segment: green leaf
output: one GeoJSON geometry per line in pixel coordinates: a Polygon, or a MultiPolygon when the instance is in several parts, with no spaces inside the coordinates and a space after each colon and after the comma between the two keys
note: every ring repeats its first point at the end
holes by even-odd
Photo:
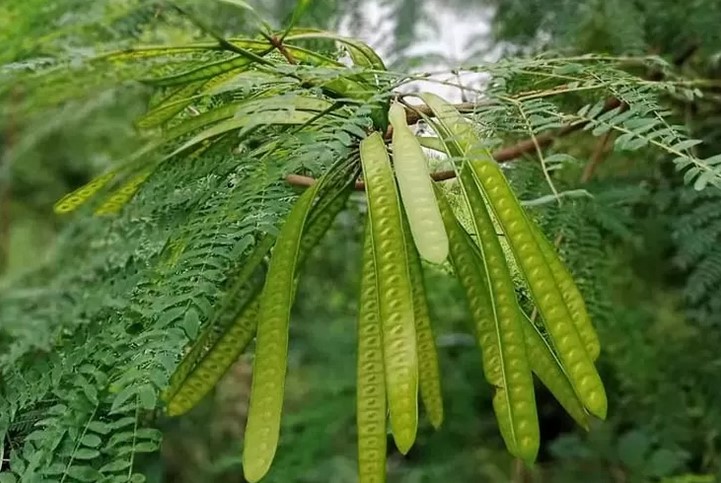
{"type": "Polygon", "coordinates": [[[101,438],[96,435],[92,434],[86,434],[86,435],[82,437],[81,442],[83,445],[93,448],[97,448],[102,442],[101,438]]]}

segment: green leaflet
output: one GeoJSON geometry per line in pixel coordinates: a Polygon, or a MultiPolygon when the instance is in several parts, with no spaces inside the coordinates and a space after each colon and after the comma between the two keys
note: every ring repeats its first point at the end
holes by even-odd
{"type": "Polygon", "coordinates": [[[370,222],[367,222],[364,239],[362,273],[359,305],[360,311],[358,323],[357,396],[358,471],[360,483],[385,483],[386,471],[387,436],[386,427],[386,395],[383,352],[383,332],[380,318],[375,265],[375,257],[370,222]]]}
{"type": "Polygon", "coordinates": [[[321,183],[316,183],[299,198],[281,229],[272,255],[264,289],[261,295],[252,383],[243,456],[243,466],[246,479],[251,482],[259,481],[267,472],[274,457],[277,446],[283,402],[284,383],[287,363],[288,327],[302,234],[308,214],[321,183]]]}
{"type": "Polygon", "coordinates": [[[561,292],[565,303],[588,354],[591,359],[595,361],[600,353],[600,341],[586,309],[584,300],[570,273],[558,255],[554,247],[533,220],[529,218],[529,223],[533,230],[536,239],[553,274],[555,280],[561,292]]]}
{"type": "Polygon", "coordinates": [[[404,454],[408,452],[414,443],[417,429],[417,413],[418,367],[413,307],[413,293],[409,278],[408,259],[402,225],[402,213],[391,166],[382,136],[379,132],[375,132],[360,142],[360,151],[366,188],[374,251],[378,291],[380,299],[380,313],[383,326],[385,370],[391,428],[398,449],[404,454]]]}
{"type": "Polygon", "coordinates": [[[344,45],[348,50],[348,52],[354,64],[360,67],[368,67],[377,70],[386,70],[384,63],[378,54],[366,44],[358,40],[345,37],[329,32],[313,29],[293,29],[284,39],[289,40],[314,39],[327,39],[336,41],[344,45]]]}
{"type": "Polygon", "coordinates": [[[526,280],[557,354],[567,370],[574,389],[586,408],[592,413],[602,419],[606,417],[607,405],[605,389],[591,358],[588,354],[547,260],[548,253],[544,253],[537,240],[525,212],[512,191],[499,167],[472,128],[455,108],[437,96],[423,93],[422,98],[435,114],[434,128],[445,141],[450,154],[465,157],[476,183],[505,234],[520,272],[526,280]]]}
{"type": "Polygon", "coordinates": [[[566,371],[550,344],[540,332],[535,323],[524,313],[523,331],[525,336],[526,350],[529,360],[533,361],[533,371],[573,419],[582,427],[588,431],[589,426],[588,415],[575,393],[566,371]]]}
{"type": "Polygon", "coordinates": [[[443,420],[443,404],[438,357],[426,296],[421,262],[418,252],[412,242],[407,220],[404,216],[404,234],[408,259],[410,280],[413,292],[413,301],[419,372],[419,382],[421,398],[431,425],[437,430],[441,425],[443,420]]]}
{"type": "Polygon", "coordinates": [[[468,170],[463,170],[461,176],[461,186],[471,209],[473,222],[479,241],[479,250],[456,221],[451,209],[445,200],[441,202],[442,210],[447,231],[454,230],[455,246],[456,254],[451,256],[467,295],[476,326],[476,330],[483,353],[483,365],[486,378],[496,389],[493,401],[494,408],[503,437],[510,452],[528,462],[534,461],[540,444],[540,439],[531,371],[527,358],[520,310],[515,295],[515,288],[491,219],[479,192],[468,170]]]}
{"type": "Polygon", "coordinates": [[[394,167],[401,197],[410,227],[410,232],[420,255],[425,259],[437,265],[444,262],[448,254],[448,241],[433,189],[426,158],[418,141],[406,122],[405,108],[396,103],[391,106],[388,118],[393,127],[392,142],[394,167]]]}

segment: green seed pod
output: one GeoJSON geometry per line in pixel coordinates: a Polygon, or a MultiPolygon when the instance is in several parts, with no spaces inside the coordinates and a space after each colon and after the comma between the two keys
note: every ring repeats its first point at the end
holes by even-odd
{"type": "Polygon", "coordinates": [[[515,293],[515,287],[491,218],[481,195],[468,168],[464,167],[460,176],[462,191],[471,210],[472,220],[479,242],[479,250],[473,250],[480,255],[480,260],[475,263],[486,282],[490,297],[490,314],[476,320],[478,333],[484,354],[484,367],[487,379],[496,387],[505,390],[494,398],[494,408],[509,450],[526,461],[534,462],[540,443],[540,439],[532,375],[526,354],[521,315],[515,293]]]}
{"type": "Polygon", "coordinates": [[[426,296],[421,262],[415,246],[412,242],[407,221],[404,217],[404,232],[409,262],[409,273],[413,291],[413,299],[419,373],[419,380],[421,399],[432,426],[437,429],[441,426],[443,419],[443,405],[438,357],[426,296]]]}
{"type": "Polygon", "coordinates": [[[75,210],[82,205],[109,183],[119,174],[116,169],[105,174],[95,178],[83,186],[64,196],[54,204],[53,211],[57,214],[63,214],[71,212],[75,210]]]}
{"type": "Polygon", "coordinates": [[[595,361],[600,353],[600,342],[596,331],[590,319],[582,296],[570,273],[563,262],[559,257],[554,247],[533,220],[529,218],[529,222],[532,227],[537,241],[551,270],[581,339],[590,358],[595,361]]]}
{"type": "Polygon", "coordinates": [[[542,334],[534,322],[524,313],[525,322],[523,326],[526,344],[527,357],[533,362],[533,371],[554,396],[570,416],[582,427],[587,430],[589,426],[588,416],[583,406],[576,395],[563,366],[549,343],[542,334]]]}
{"type": "Polygon", "coordinates": [[[415,440],[417,428],[417,410],[418,368],[413,307],[413,294],[410,282],[405,243],[402,228],[402,215],[390,161],[381,134],[376,132],[360,142],[360,151],[369,209],[369,213],[375,257],[380,312],[383,328],[385,370],[391,428],[398,449],[404,454],[409,451],[415,440]]]}
{"type": "MultiPolygon", "coordinates": [[[[198,67],[181,73],[166,77],[146,80],[147,83],[157,87],[164,87],[177,86],[204,80],[214,77],[232,70],[236,70],[242,68],[246,68],[252,64],[254,60],[244,56],[239,55],[230,59],[213,62],[198,67]]],[[[265,55],[268,50],[258,53],[261,57],[265,55]]]]}
{"type": "MultiPolygon", "coordinates": [[[[164,394],[169,416],[176,416],[188,411],[206,395],[227,371],[250,341],[245,338],[255,336],[256,316],[249,316],[250,312],[257,314],[257,307],[258,284],[250,278],[257,270],[274,242],[273,237],[266,235],[257,244],[250,256],[246,258],[239,273],[233,277],[235,282],[218,313],[222,316],[241,300],[242,310],[235,315],[234,322],[226,327],[218,327],[217,317],[208,323],[176,369],[164,394]]],[[[327,231],[335,218],[345,205],[360,167],[353,157],[337,162],[319,181],[318,198],[313,205],[304,229],[298,259],[299,267],[327,231]]]]}
{"type": "MultiPolygon", "coordinates": [[[[251,253],[246,259],[240,271],[234,277],[233,287],[229,290],[229,294],[222,304],[217,316],[203,327],[203,329],[177,367],[170,379],[169,385],[162,395],[167,404],[167,411],[169,415],[174,416],[180,415],[192,408],[209,391],[225,372],[227,368],[217,367],[217,373],[210,375],[206,373],[199,383],[195,370],[205,358],[211,356],[216,343],[235,325],[245,326],[252,322],[251,339],[255,334],[255,318],[249,323],[243,315],[252,304],[252,300],[256,299],[259,292],[259,285],[251,278],[260,271],[263,260],[274,243],[274,238],[270,236],[265,236],[259,240],[251,253]],[[237,311],[232,324],[227,327],[218,327],[219,318],[240,302],[241,310],[237,311]],[[187,402],[178,402],[180,393],[187,402]],[[189,393],[193,393],[193,398],[188,397],[189,393]]],[[[239,329],[235,329],[236,337],[243,337],[237,333],[239,329]]]]}
{"type": "Polygon", "coordinates": [[[363,251],[363,263],[361,283],[360,314],[358,324],[357,398],[358,467],[359,475],[359,483],[384,483],[386,472],[386,396],[383,353],[383,334],[379,311],[375,264],[371,230],[367,223],[363,251]]]}
{"type": "Polygon", "coordinates": [[[481,186],[497,218],[501,224],[519,268],[527,282],[534,300],[557,353],[567,371],[576,392],[586,408],[597,417],[604,419],[607,411],[607,401],[602,381],[580,337],[545,255],[539,245],[524,211],[497,165],[494,161],[476,159],[468,163],[477,183],[481,186]]]}
{"type": "Polygon", "coordinates": [[[400,104],[393,104],[389,111],[389,120],[393,128],[392,143],[394,168],[401,196],[414,242],[421,257],[433,263],[440,264],[448,257],[448,241],[435,197],[425,155],[417,139],[407,124],[405,110],[400,104]]]}
{"type": "Polygon", "coordinates": [[[306,220],[320,183],[317,183],[306,191],[297,201],[280,231],[272,255],[264,289],[261,294],[254,366],[243,456],[244,477],[252,483],[261,479],[267,472],[274,457],[278,442],[287,360],[288,336],[288,326],[295,284],[296,269],[301,238],[306,220]]]}
{"type": "Polygon", "coordinates": [[[245,349],[254,336],[256,329],[258,309],[258,298],[254,297],[231,325],[224,330],[220,338],[216,341],[203,358],[193,369],[167,406],[167,413],[171,416],[177,416],[186,412],[195,406],[218,382],[245,349]]]}
{"type": "Polygon", "coordinates": [[[455,108],[437,96],[425,94],[421,96],[437,117],[432,125],[446,145],[448,152],[454,156],[465,157],[478,187],[504,232],[520,272],[526,280],[534,300],[538,308],[557,354],[565,367],[576,392],[586,408],[599,418],[604,419],[607,411],[607,400],[602,381],[581,339],[550,267],[533,231],[525,212],[510,188],[501,170],[472,128],[455,108]]]}

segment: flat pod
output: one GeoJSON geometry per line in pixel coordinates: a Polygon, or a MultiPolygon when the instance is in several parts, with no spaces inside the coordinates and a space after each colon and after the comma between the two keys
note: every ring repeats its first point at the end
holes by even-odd
{"type": "Polygon", "coordinates": [[[409,278],[408,259],[402,227],[402,215],[390,161],[382,137],[377,131],[360,142],[360,151],[367,196],[374,252],[380,312],[383,328],[385,372],[391,428],[397,448],[404,454],[408,452],[415,441],[417,426],[418,367],[413,307],[413,294],[409,278]]]}
{"type": "Polygon", "coordinates": [[[385,483],[387,446],[386,416],[386,396],[383,353],[383,332],[379,311],[375,264],[371,230],[368,223],[365,231],[360,295],[358,329],[357,394],[358,472],[360,483],[385,483]]]}
{"type": "Polygon", "coordinates": [[[450,208],[445,201],[441,201],[442,211],[451,242],[451,257],[467,296],[476,327],[476,331],[483,354],[483,364],[486,378],[496,389],[493,402],[502,435],[510,452],[528,462],[534,461],[538,451],[540,440],[532,376],[527,358],[520,311],[516,298],[514,285],[492,222],[475,185],[467,186],[468,178],[462,175],[461,179],[463,190],[471,208],[474,226],[481,244],[476,245],[458,224],[450,208]]]}
{"type": "Polygon", "coordinates": [[[320,184],[316,183],[299,198],[281,229],[273,250],[265,285],[260,300],[255,357],[243,456],[244,477],[252,483],[258,481],[267,473],[275,454],[278,442],[287,362],[288,326],[295,285],[295,279],[298,256],[304,225],[320,184]]]}
{"type": "Polygon", "coordinates": [[[521,272],[526,280],[557,353],[567,371],[576,392],[586,408],[601,419],[605,418],[607,410],[607,403],[602,381],[581,339],[545,256],[538,243],[521,205],[513,194],[498,166],[492,161],[476,159],[468,162],[479,186],[482,186],[487,199],[502,227],[521,272]]]}
{"type": "Polygon", "coordinates": [[[221,336],[212,346],[187,377],[183,384],[168,403],[167,412],[169,416],[177,416],[186,412],[198,404],[202,399],[218,382],[245,349],[254,336],[256,329],[258,309],[258,300],[256,296],[239,315],[231,325],[224,330],[221,336]]]}
{"type": "Polygon", "coordinates": [[[407,220],[404,219],[404,232],[409,262],[409,273],[412,286],[415,325],[418,356],[419,380],[421,398],[431,425],[437,430],[441,425],[443,420],[443,404],[438,357],[424,285],[422,264],[416,249],[412,242],[408,227],[407,220]]]}
{"type": "Polygon", "coordinates": [[[439,97],[431,94],[422,94],[422,98],[435,114],[435,121],[432,125],[443,140],[449,154],[465,158],[479,188],[506,236],[520,271],[528,283],[529,288],[548,331],[555,350],[567,371],[576,392],[586,408],[601,419],[605,418],[607,410],[607,401],[602,381],[581,339],[551,270],[534,234],[524,210],[512,191],[499,167],[467,121],[454,107],[439,97]]]}
{"type": "Polygon", "coordinates": [[[393,164],[401,196],[413,239],[420,255],[430,262],[439,264],[444,262],[448,254],[448,240],[435,197],[429,172],[426,157],[416,137],[406,123],[406,117],[405,108],[396,103],[391,106],[389,113],[389,121],[393,128],[392,140],[393,156],[393,164]]]}
{"type": "Polygon", "coordinates": [[[533,220],[529,219],[535,237],[548,263],[557,284],[580,337],[591,359],[595,361],[600,353],[600,341],[586,309],[585,303],[581,294],[570,273],[552,245],[533,220]]]}
{"type": "Polygon", "coordinates": [[[588,431],[589,425],[588,415],[577,395],[561,362],[558,358],[550,344],[540,332],[535,323],[524,314],[525,322],[523,326],[526,344],[526,349],[528,357],[532,362],[533,371],[572,418],[582,427],[588,431]]]}

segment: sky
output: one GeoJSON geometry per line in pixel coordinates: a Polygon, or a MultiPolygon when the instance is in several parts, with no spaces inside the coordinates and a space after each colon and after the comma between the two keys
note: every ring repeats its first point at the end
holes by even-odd
{"type": "MultiPolygon", "coordinates": [[[[464,63],[472,51],[482,49],[489,44],[477,45],[482,42],[479,37],[490,35],[490,11],[477,11],[469,16],[467,12],[460,14],[440,0],[432,7],[424,3],[427,15],[436,25],[431,25],[427,22],[423,22],[416,27],[418,40],[406,51],[406,55],[419,55],[440,54],[450,61],[445,64],[438,59],[419,67],[417,71],[427,71],[448,70],[464,63]]],[[[381,5],[379,1],[373,0],[364,4],[364,25],[372,28],[358,31],[348,17],[340,22],[339,33],[359,38],[369,44],[385,59],[392,58],[387,39],[394,26],[391,7],[381,5]]],[[[427,81],[416,81],[413,86],[425,91],[430,91],[442,96],[452,102],[460,102],[462,97],[460,89],[427,81]]],[[[483,74],[462,74],[462,84],[477,86],[484,78],[483,74]]],[[[492,60],[493,52],[476,58],[474,62],[492,60]]],[[[457,82],[457,78],[443,74],[440,78],[457,82]]]]}

